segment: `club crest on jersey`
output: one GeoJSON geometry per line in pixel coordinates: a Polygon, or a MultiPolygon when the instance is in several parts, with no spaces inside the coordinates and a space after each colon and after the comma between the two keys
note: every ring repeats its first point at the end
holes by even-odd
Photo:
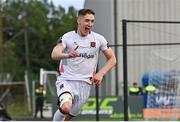
{"type": "Polygon", "coordinates": [[[61,84],[59,88],[61,89],[64,88],[64,84],[61,84]]]}
{"type": "Polygon", "coordinates": [[[90,47],[95,48],[96,46],[96,42],[90,42],[90,47]]]}

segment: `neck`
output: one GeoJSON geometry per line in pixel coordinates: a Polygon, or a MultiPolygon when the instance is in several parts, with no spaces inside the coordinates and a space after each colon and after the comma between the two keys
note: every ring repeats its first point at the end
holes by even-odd
{"type": "Polygon", "coordinates": [[[79,35],[83,37],[87,36],[88,35],[84,35],[81,31],[80,29],[76,29],[78,30],[76,31],[79,35]]]}
{"type": "Polygon", "coordinates": [[[78,28],[77,30],[77,34],[78,34],[83,37],[84,36],[80,30],[78,28]]]}

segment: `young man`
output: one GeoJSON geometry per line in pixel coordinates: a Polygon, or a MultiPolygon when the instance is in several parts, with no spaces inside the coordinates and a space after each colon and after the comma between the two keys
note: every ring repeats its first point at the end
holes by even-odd
{"type": "Polygon", "coordinates": [[[70,120],[74,116],[76,116],[81,109],[83,104],[85,103],[89,96],[92,84],[100,85],[103,77],[116,63],[116,59],[112,49],[108,47],[108,44],[106,40],[103,36],[92,31],[91,30],[94,24],[95,18],[95,12],[90,9],[81,9],[78,14],[77,22],[78,26],[77,30],[68,32],[62,36],[60,43],[55,46],[53,50],[51,55],[52,59],[57,60],[63,60],[64,72],[62,75],[57,78],[56,85],[59,105],[59,109],[54,113],[53,121],[66,121],[70,120]],[[98,60],[99,52],[101,50],[107,59],[107,61],[103,67],[96,73],[96,68],[98,60]]]}

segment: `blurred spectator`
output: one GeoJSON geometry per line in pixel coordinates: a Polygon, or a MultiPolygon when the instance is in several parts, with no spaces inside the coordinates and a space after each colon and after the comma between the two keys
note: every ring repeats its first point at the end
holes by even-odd
{"type": "Polygon", "coordinates": [[[43,118],[44,118],[43,115],[43,106],[46,93],[46,92],[43,87],[44,86],[39,84],[35,91],[36,99],[35,115],[34,118],[38,117],[37,116],[38,111],[40,111],[40,117],[43,118]]]}
{"type": "Polygon", "coordinates": [[[156,91],[156,87],[155,86],[150,84],[150,85],[145,86],[145,92],[148,93],[148,92],[151,93],[156,91]]]}
{"type": "Polygon", "coordinates": [[[131,88],[130,86],[129,93],[131,95],[142,95],[142,88],[138,86],[136,82],[134,82],[132,86],[131,88]]]}

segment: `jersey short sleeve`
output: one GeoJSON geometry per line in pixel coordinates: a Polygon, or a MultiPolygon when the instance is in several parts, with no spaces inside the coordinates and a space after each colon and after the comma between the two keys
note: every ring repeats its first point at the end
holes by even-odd
{"type": "Polygon", "coordinates": [[[65,49],[67,45],[67,38],[66,34],[64,35],[58,39],[58,43],[62,44],[65,49]]]}

